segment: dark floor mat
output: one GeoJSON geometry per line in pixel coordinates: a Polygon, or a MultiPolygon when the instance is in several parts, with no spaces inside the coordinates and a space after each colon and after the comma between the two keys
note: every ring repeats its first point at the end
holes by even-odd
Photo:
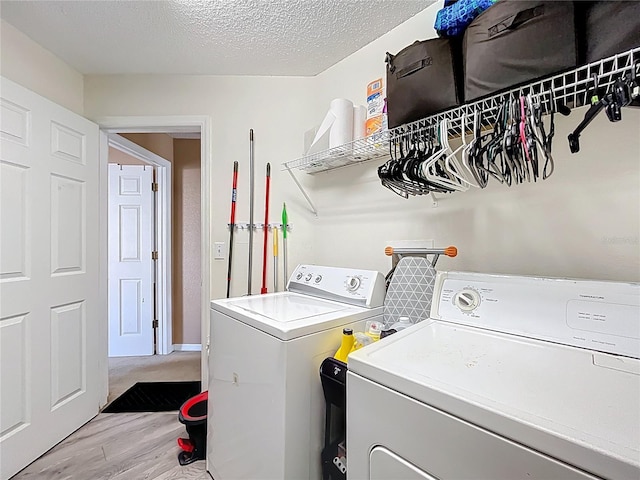
{"type": "Polygon", "coordinates": [[[200,393],[201,385],[201,381],[185,381],[183,382],[138,382],[116,399],[103,410],[104,413],[143,412],[177,411],[186,400],[200,393]]]}

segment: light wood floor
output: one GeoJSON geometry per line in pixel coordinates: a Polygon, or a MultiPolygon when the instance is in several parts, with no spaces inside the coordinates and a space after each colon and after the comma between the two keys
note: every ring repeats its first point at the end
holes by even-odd
{"type": "MultiPolygon", "coordinates": [[[[168,480],[175,479],[210,480],[203,460],[182,468],[176,459],[180,450],[176,443],[177,437],[187,437],[184,425],[179,423],[176,412],[159,412],[155,413],[132,413],[100,414],[66,439],[15,476],[15,480],[29,479],[56,480],[168,480]]],[[[200,352],[176,352],[168,356],[110,358],[110,401],[138,381],[200,380],[200,352]]]]}

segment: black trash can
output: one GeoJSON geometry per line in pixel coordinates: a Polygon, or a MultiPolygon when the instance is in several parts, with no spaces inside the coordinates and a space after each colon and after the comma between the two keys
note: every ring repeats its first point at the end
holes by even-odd
{"type": "Polygon", "coordinates": [[[208,390],[188,399],[180,408],[178,417],[180,422],[185,425],[189,438],[179,438],[177,442],[182,450],[179,454],[178,458],[180,465],[186,465],[205,458],[206,453],[207,420],[208,398],[208,390]]]}
{"type": "Polygon", "coordinates": [[[322,480],[346,480],[346,466],[344,460],[346,456],[346,382],[347,364],[329,356],[322,363],[320,367],[320,375],[326,406],[325,420],[324,447],[321,454],[322,474],[322,480]]]}

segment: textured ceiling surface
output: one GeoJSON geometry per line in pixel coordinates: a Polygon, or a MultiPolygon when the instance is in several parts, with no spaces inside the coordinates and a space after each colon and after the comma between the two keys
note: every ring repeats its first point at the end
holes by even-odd
{"type": "Polygon", "coordinates": [[[162,1],[106,0],[58,1],[4,0],[0,3],[0,17],[84,74],[204,74],[227,75],[316,75],[427,7],[432,0],[166,0],[162,1]]]}

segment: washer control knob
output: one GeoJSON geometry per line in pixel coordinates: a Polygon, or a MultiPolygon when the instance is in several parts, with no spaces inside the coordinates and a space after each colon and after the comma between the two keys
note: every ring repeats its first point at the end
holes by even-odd
{"type": "Polygon", "coordinates": [[[307,282],[311,280],[312,276],[312,274],[308,274],[305,278],[305,282],[306,280],[307,282]]]}
{"type": "Polygon", "coordinates": [[[316,276],[315,280],[314,280],[316,284],[320,283],[322,279],[322,277],[323,276],[319,275],[317,276],[316,276]]]}
{"type": "Polygon", "coordinates": [[[463,311],[467,311],[468,312],[473,310],[479,306],[481,299],[480,294],[476,291],[472,289],[465,289],[455,294],[454,299],[454,304],[463,311]]]}
{"type": "Polygon", "coordinates": [[[345,282],[346,288],[349,292],[354,292],[360,287],[361,283],[361,279],[359,277],[353,276],[349,276],[345,282]]]}
{"type": "Polygon", "coordinates": [[[303,275],[302,273],[298,273],[296,276],[296,279],[299,280],[301,279],[303,275]]]}

